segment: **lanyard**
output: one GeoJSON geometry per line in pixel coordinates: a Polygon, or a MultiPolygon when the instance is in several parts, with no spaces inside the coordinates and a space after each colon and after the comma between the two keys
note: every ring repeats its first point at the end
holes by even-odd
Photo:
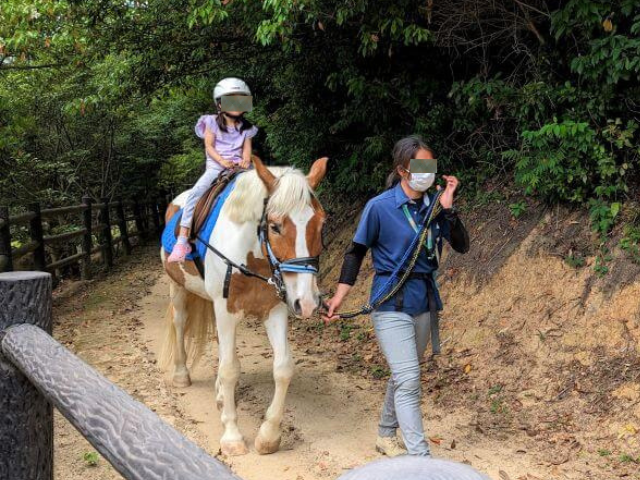
{"type": "MultiPolygon", "coordinates": [[[[436,257],[440,257],[439,256],[437,250],[433,248],[433,237],[431,227],[430,225],[429,228],[427,240],[424,245],[427,250],[429,259],[434,259],[434,252],[436,257]]],[[[418,234],[419,229],[408,208],[406,204],[402,205],[402,209],[408,222],[414,231],[418,234]]],[[[439,258],[438,259],[437,259],[439,264],[439,258]]]]}

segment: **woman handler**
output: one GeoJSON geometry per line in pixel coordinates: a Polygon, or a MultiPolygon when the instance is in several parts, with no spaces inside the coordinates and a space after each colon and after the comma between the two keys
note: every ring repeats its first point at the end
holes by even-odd
{"type": "MultiPolygon", "coordinates": [[[[432,222],[426,247],[422,251],[409,278],[398,293],[377,307],[371,314],[377,339],[391,370],[380,421],[376,449],[390,457],[404,454],[430,456],[430,448],[425,438],[420,405],[420,363],[430,337],[432,320],[437,328],[437,311],[442,309],[442,304],[434,277],[442,248],[442,238],[446,239],[457,252],[466,253],[469,248],[468,234],[453,206],[455,191],[458,185],[457,177],[442,175],[447,184],[439,200],[443,210],[432,222]],[[405,443],[395,435],[399,426],[405,443]]],[[[371,248],[375,272],[371,293],[372,297],[388,283],[389,277],[398,267],[415,237],[436,194],[426,193],[435,181],[435,173],[411,172],[410,165],[420,164],[411,159],[427,160],[434,159],[433,151],[416,135],[397,141],[393,151],[393,170],[387,182],[388,190],[367,202],[351,246],[345,256],[336,293],[327,303],[326,321],[337,319],[340,306],[355,282],[367,250],[371,248]]],[[[439,348],[437,338],[432,338],[435,353],[439,348]]]]}

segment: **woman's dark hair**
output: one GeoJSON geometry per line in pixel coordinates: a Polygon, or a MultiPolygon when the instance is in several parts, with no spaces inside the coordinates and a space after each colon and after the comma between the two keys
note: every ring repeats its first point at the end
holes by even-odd
{"type": "Polygon", "coordinates": [[[387,178],[386,184],[386,188],[390,188],[400,181],[400,176],[397,168],[401,166],[408,169],[410,160],[412,159],[417,151],[423,149],[429,151],[432,155],[433,152],[431,148],[427,146],[421,136],[417,135],[413,135],[404,138],[396,142],[393,149],[393,170],[387,178]]]}
{"type": "MultiPolygon", "coordinates": [[[[216,122],[218,126],[222,131],[226,133],[228,132],[226,123],[223,116],[222,110],[219,102],[217,106],[218,108],[218,113],[216,117],[216,122]]],[[[239,131],[242,132],[251,128],[252,128],[253,124],[246,119],[243,116],[239,119],[241,123],[239,131]]]]}

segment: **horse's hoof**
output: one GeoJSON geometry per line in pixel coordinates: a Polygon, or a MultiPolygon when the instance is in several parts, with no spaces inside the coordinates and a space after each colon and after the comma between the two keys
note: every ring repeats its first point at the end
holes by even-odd
{"type": "Polygon", "coordinates": [[[222,453],[226,456],[237,456],[244,455],[248,453],[248,449],[244,442],[245,441],[236,441],[234,442],[221,442],[221,449],[222,453]]]}
{"type": "Polygon", "coordinates": [[[281,441],[281,437],[278,437],[276,440],[270,441],[263,440],[259,434],[255,440],[255,448],[258,453],[262,455],[271,454],[277,452],[279,449],[281,441]]]}
{"type": "Polygon", "coordinates": [[[172,383],[174,387],[179,388],[185,388],[190,386],[191,385],[191,381],[189,373],[185,373],[183,374],[176,374],[173,376],[172,383]]]}

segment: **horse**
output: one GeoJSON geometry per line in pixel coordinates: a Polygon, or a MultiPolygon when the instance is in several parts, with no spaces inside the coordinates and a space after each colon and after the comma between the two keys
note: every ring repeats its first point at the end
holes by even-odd
{"type": "MultiPolygon", "coordinates": [[[[224,203],[209,239],[203,239],[209,249],[204,260],[204,279],[193,262],[171,263],[166,262],[169,253],[161,249],[160,253],[164,269],[170,280],[170,302],[165,341],[159,363],[166,370],[173,364],[172,384],[176,387],[188,387],[191,383],[186,356],[192,357],[192,366],[202,354],[215,326],[219,348],[217,377],[215,383],[217,404],[224,430],[220,443],[222,453],[228,456],[247,454],[248,450],[237,424],[235,390],[240,374],[240,364],[236,349],[236,330],[243,318],[252,317],[263,321],[273,352],[274,395],[254,443],[256,451],[261,454],[274,453],[279,449],[286,394],[294,372],[294,364],[287,336],[289,313],[301,320],[314,315],[322,304],[316,278],[319,256],[322,250],[322,229],[327,216],[314,192],[326,174],[327,157],[315,160],[306,176],[298,169],[290,167],[267,167],[254,156],[254,169],[238,174],[233,189],[224,203]]],[[[167,208],[166,223],[185,203],[188,190],[175,198],[167,208]]]]}

